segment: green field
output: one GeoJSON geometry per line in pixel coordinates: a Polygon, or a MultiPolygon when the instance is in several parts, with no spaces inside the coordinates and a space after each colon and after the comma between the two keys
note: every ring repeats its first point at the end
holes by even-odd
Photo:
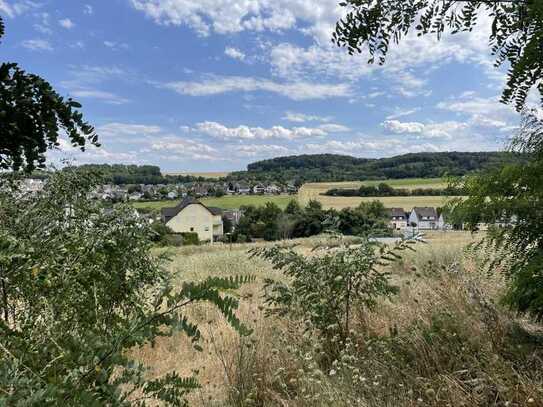
{"type": "MultiPolygon", "coordinates": [[[[297,198],[296,196],[288,195],[250,195],[246,196],[241,195],[237,196],[226,196],[218,198],[213,197],[201,199],[201,202],[208,206],[217,207],[224,209],[237,209],[245,205],[263,206],[268,202],[273,202],[281,208],[285,208],[290,201],[297,198]]],[[[131,204],[137,208],[155,209],[158,210],[164,207],[174,207],[178,202],[178,200],[167,200],[165,201],[141,202],[135,202],[131,204]]]]}
{"type": "MultiPolygon", "coordinates": [[[[358,206],[362,202],[377,200],[381,201],[387,207],[399,207],[409,210],[416,206],[422,206],[441,207],[446,203],[447,197],[439,196],[378,197],[335,197],[322,195],[328,190],[334,188],[358,188],[362,185],[375,185],[381,182],[385,182],[393,187],[410,189],[421,188],[443,188],[447,186],[446,180],[438,178],[423,179],[419,178],[406,179],[379,181],[345,182],[309,183],[303,185],[297,196],[287,195],[246,195],[226,196],[218,198],[204,198],[200,201],[209,206],[225,209],[237,209],[245,205],[263,206],[268,202],[272,202],[284,209],[290,200],[297,199],[304,206],[311,200],[317,200],[323,204],[324,208],[332,208],[339,209],[358,206]]],[[[178,201],[174,200],[142,202],[135,202],[131,204],[137,208],[158,209],[175,206],[178,201]]]]}

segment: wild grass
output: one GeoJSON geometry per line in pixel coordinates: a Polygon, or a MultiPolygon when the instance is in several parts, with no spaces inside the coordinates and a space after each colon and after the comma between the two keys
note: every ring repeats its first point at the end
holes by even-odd
{"type": "MultiPolygon", "coordinates": [[[[427,235],[428,242],[393,266],[393,281],[400,289],[399,294],[390,300],[382,300],[372,312],[357,313],[349,342],[338,346],[339,356],[330,361],[329,351],[314,330],[306,330],[304,322],[282,317],[265,317],[262,301],[262,280],[266,278],[283,279],[282,275],[263,260],[247,258],[247,250],[262,243],[250,245],[188,247],[172,249],[171,272],[179,272],[179,281],[201,279],[211,275],[254,275],[258,280],[240,290],[241,307],[239,316],[255,330],[250,337],[242,338],[233,333],[211,308],[195,307],[189,311],[204,328],[204,352],[193,351],[182,336],[160,341],[153,347],[135,350],[138,356],[154,367],[152,375],[159,376],[175,369],[187,374],[197,369],[203,388],[192,396],[192,404],[203,406],[494,406],[543,406],[543,334],[538,326],[511,313],[498,304],[504,288],[503,275],[497,271],[490,275],[480,272],[479,258],[465,251],[465,246],[481,237],[462,232],[436,233],[427,235]]],[[[297,249],[310,256],[312,247],[326,243],[326,236],[287,242],[283,244],[298,244],[297,249]]]]}
{"type": "Polygon", "coordinates": [[[448,197],[440,196],[379,197],[335,197],[322,195],[327,191],[334,188],[354,189],[358,188],[362,185],[376,185],[384,181],[391,186],[398,188],[412,189],[419,188],[444,188],[448,185],[446,179],[436,178],[425,179],[419,178],[412,178],[410,179],[402,179],[379,181],[343,182],[311,183],[304,184],[300,189],[298,195],[298,199],[301,204],[306,204],[311,200],[316,200],[322,203],[324,208],[330,208],[341,209],[349,207],[356,207],[362,202],[366,202],[376,200],[381,201],[386,208],[399,207],[409,211],[415,206],[419,206],[441,207],[445,205],[448,197]]]}

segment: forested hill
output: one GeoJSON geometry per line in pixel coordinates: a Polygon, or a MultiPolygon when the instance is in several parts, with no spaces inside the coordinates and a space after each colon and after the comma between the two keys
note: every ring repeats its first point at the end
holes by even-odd
{"type": "Polygon", "coordinates": [[[374,179],[429,178],[447,176],[457,176],[508,163],[523,161],[524,157],[520,154],[505,152],[440,152],[436,153],[412,153],[388,158],[374,159],[357,158],[349,156],[329,154],[289,156],[260,161],[248,165],[248,170],[232,173],[229,178],[236,179],[242,179],[286,181],[296,179],[305,182],[343,181],[374,179]]]}

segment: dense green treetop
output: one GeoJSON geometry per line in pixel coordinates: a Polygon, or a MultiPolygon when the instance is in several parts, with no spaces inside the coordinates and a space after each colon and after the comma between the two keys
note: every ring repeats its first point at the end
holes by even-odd
{"type": "Polygon", "coordinates": [[[492,54],[496,56],[496,66],[502,66],[506,61],[510,64],[507,83],[502,95],[502,102],[513,103],[518,111],[522,110],[529,92],[534,86],[538,89],[543,101],[543,14],[543,2],[539,0],[355,0],[344,0],[340,4],[348,9],[348,14],[337,23],[333,39],[338,46],[347,47],[349,54],[360,53],[367,49],[370,55],[369,64],[377,60],[379,64],[384,64],[391,42],[398,43],[413,30],[418,36],[433,34],[440,38],[445,32],[456,33],[470,31],[483,20],[480,15],[487,13],[491,18],[491,32],[489,40],[492,54]]]}
{"type": "Polygon", "coordinates": [[[283,157],[260,161],[249,165],[247,172],[235,172],[228,177],[232,179],[257,180],[268,180],[289,182],[296,179],[309,182],[344,181],[378,179],[425,178],[441,177],[449,175],[457,176],[487,168],[496,167],[506,163],[511,163],[526,160],[522,155],[508,152],[442,152],[438,153],[411,153],[393,157],[377,159],[369,159],[330,154],[306,155],[283,157]]]}

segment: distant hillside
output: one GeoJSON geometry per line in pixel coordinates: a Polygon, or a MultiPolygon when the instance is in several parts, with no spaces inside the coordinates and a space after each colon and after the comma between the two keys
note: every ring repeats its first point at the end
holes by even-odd
{"type": "Polygon", "coordinates": [[[373,159],[356,158],[349,156],[330,154],[305,155],[282,157],[261,161],[248,165],[248,170],[230,174],[229,179],[244,180],[269,180],[282,181],[297,180],[305,182],[349,181],[356,180],[387,179],[418,178],[428,178],[448,176],[457,176],[509,163],[517,162],[523,160],[523,156],[515,153],[503,152],[440,152],[436,153],[412,153],[389,158],[373,159]]]}

